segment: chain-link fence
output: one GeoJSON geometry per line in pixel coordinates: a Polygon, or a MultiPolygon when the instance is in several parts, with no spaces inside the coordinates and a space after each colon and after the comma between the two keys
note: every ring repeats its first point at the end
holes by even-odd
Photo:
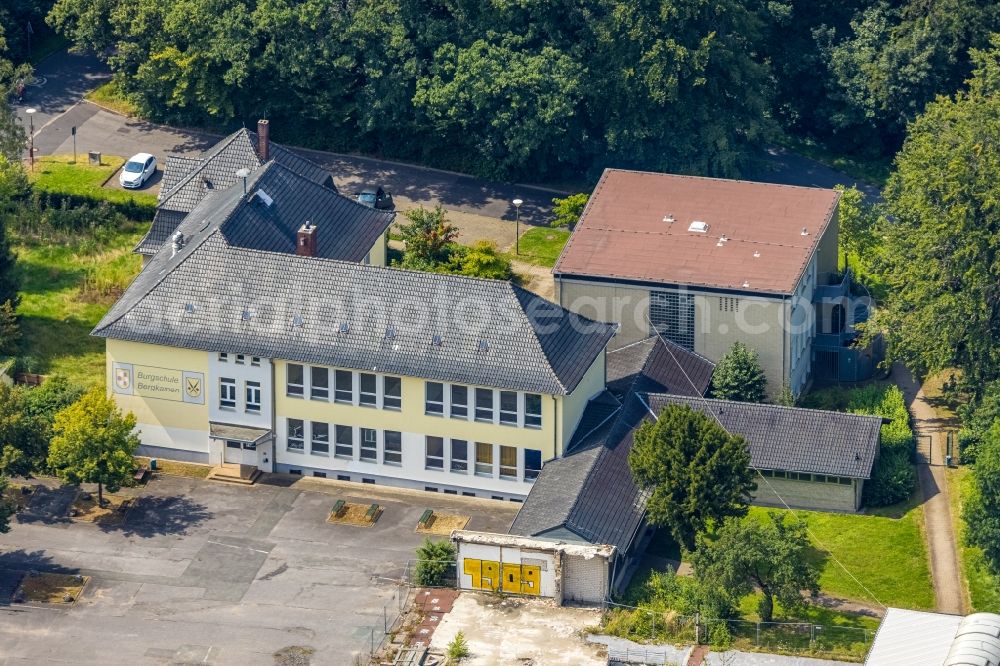
{"type": "Polygon", "coordinates": [[[377,616],[373,623],[358,632],[365,639],[365,645],[353,656],[352,666],[368,666],[401,627],[404,613],[411,599],[410,588],[403,581],[399,581],[394,585],[391,597],[384,603],[380,617],[377,616]]]}
{"type": "Polygon", "coordinates": [[[733,619],[719,619],[682,615],[669,610],[629,606],[608,601],[602,616],[602,629],[608,634],[639,641],[658,641],[676,644],[707,644],[720,649],[728,648],[833,658],[862,659],[867,653],[875,632],[866,628],[786,622],[761,622],[733,619]]]}

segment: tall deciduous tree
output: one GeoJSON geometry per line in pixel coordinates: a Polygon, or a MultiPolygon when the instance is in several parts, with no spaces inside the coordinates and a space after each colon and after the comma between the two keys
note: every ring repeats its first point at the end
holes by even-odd
{"type": "Polygon", "coordinates": [[[884,194],[890,215],[879,226],[883,240],[878,269],[889,295],[877,312],[867,332],[885,331],[890,359],[899,359],[920,376],[951,367],[961,368],[964,380],[977,391],[991,378],[1000,377],[1000,277],[1000,149],[1000,95],[996,89],[1000,39],[995,37],[993,50],[973,53],[977,69],[968,91],[951,98],[939,98],[913,123],[884,194]]]}
{"type": "Polygon", "coordinates": [[[123,415],[113,400],[105,395],[103,389],[96,387],[56,415],[53,427],[54,435],[50,445],[48,464],[63,481],[74,484],[98,483],[98,503],[103,505],[103,487],[114,493],[131,478],[135,467],[133,456],[139,444],[138,436],[134,432],[136,421],[131,413],[123,415]]]}
{"type": "Polygon", "coordinates": [[[10,528],[9,523],[10,517],[16,512],[16,505],[11,499],[7,497],[8,483],[8,479],[0,473],[0,534],[7,533],[10,528]]]}
{"type": "Polygon", "coordinates": [[[696,536],[710,524],[728,517],[746,515],[751,491],[757,489],[750,466],[750,455],[745,440],[726,431],[710,416],[686,406],[672,405],[663,408],[655,421],[643,423],[634,433],[634,443],[629,455],[629,463],[637,486],[652,491],[646,506],[650,522],[667,528],[675,540],[689,550],[695,548],[696,536]]]}
{"type": "Polygon", "coordinates": [[[963,518],[966,523],[965,537],[968,544],[981,548],[991,569],[996,572],[1000,572],[1000,421],[996,421],[978,444],[976,461],[973,467],[973,490],[963,508],[963,518]]]}
{"type": "Polygon", "coordinates": [[[736,342],[716,366],[712,376],[711,391],[713,398],[749,402],[762,402],[767,398],[766,388],[767,380],[760,363],[758,353],[741,342],[736,342]]]}
{"type": "Polygon", "coordinates": [[[787,608],[794,608],[802,604],[802,591],[818,592],[818,570],[809,558],[810,542],[804,525],[772,511],[767,523],[751,519],[729,519],[721,526],[714,539],[700,538],[692,560],[696,575],[700,580],[720,585],[736,598],[752,593],[756,589],[763,593],[758,608],[761,621],[772,622],[775,599],[787,608]]]}
{"type": "Polygon", "coordinates": [[[399,229],[406,246],[406,259],[416,264],[427,264],[432,265],[445,261],[449,258],[448,247],[458,236],[458,229],[447,220],[446,213],[442,206],[438,205],[431,211],[422,207],[408,210],[403,214],[410,222],[400,225],[399,229]]]}
{"type": "Polygon", "coordinates": [[[572,230],[581,216],[589,198],[589,195],[585,193],[578,193],[561,198],[557,197],[552,199],[554,220],[550,224],[554,227],[566,227],[572,230]]]}

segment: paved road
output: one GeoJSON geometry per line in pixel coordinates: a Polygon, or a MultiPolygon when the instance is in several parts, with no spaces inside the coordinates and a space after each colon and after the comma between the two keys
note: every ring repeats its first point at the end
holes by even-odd
{"type": "MultiPolygon", "coordinates": [[[[35,117],[37,154],[42,155],[72,152],[71,127],[78,127],[77,146],[80,155],[89,150],[127,157],[139,151],[151,152],[162,160],[168,153],[189,154],[199,152],[214,142],[218,137],[126,118],[80,101],[85,91],[106,80],[109,74],[94,57],[58,53],[38,66],[37,75],[48,82],[41,88],[30,88],[28,101],[40,110],[35,117]]],[[[486,181],[469,176],[416,166],[350,155],[302,150],[311,158],[334,172],[337,186],[345,193],[351,193],[368,184],[381,184],[394,194],[398,207],[403,209],[416,205],[433,206],[439,204],[451,210],[514,221],[516,212],[511,202],[516,198],[524,200],[519,217],[527,224],[547,223],[551,213],[551,198],[561,193],[549,189],[486,181]]],[[[780,149],[770,149],[763,156],[764,166],[749,176],[753,179],[784,184],[823,187],[856,182],[852,178],[816,162],[780,149]]],[[[274,126],[271,135],[280,142],[281,127],[274,126]]],[[[877,195],[877,189],[864,183],[858,184],[877,195]]],[[[159,181],[154,181],[148,186],[155,191],[159,181]]]]}
{"type": "Polygon", "coordinates": [[[311,664],[347,664],[371,642],[371,626],[381,627],[399,605],[395,587],[384,578],[399,578],[423,537],[413,531],[425,507],[471,516],[470,529],[505,530],[517,509],[515,504],[397,489],[304,479],[274,475],[273,484],[244,487],[164,475],[146,486],[120,526],[70,522],[63,510],[46,511],[40,506],[19,515],[10,532],[0,539],[0,665],[72,664],[82,666],[118,664],[212,664],[219,666],[273,664],[272,653],[293,644],[315,650],[311,664]],[[13,580],[28,571],[61,572],[92,577],[80,598],[71,607],[11,602],[13,580]],[[364,504],[377,501],[385,511],[371,529],[325,522],[337,497],[364,504]]]}

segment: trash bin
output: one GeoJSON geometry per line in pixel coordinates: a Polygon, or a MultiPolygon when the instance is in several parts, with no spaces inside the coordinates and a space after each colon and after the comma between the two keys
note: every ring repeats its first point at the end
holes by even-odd
{"type": "Polygon", "coordinates": [[[88,151],[88,160],[90,165],[97,166],[101,166],[102,157],[102,153],[99,151],[88,151]]]}
{"type": "Polygon", "coordinates": [[[150,461],[150,470],[154,472],[157,468],[157,459],[155,458],[151,458],[150,461]]]}

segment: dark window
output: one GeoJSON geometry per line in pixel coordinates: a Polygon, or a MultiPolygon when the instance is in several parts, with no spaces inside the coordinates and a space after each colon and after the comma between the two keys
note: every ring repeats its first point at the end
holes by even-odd
{"type": "Polygon", "coordinates": [[[289,474],[294,475],[302,475],[302,470],[300,469],[289,469],[289,474]]]}
{"type": "Polygon", "coordinates": [[[220,378],[220,394],[219,405],[221,409],[235,409],[236,405],[236,380],[229,378],[220,378]]]}
{"type": "Polygon", "coordinates": [[[289,363],[287,366],[287,371],[286,392],[288,396],[297,397],[302,397],[304,394],[304,369],[302,365],[289,363]]]}
{"type": "Polygon", "coordinates": [[[287,448],[291,450],[302,451],[304,448],[304,421],[297,419],[287,419],[287,448]]]}
{"type": "Polygon", "coordinates": [[[335,425],[335,456],[349,459],[353,458],[353,430],[351,426],[335,425]]]}
{"type": "Polygon", "coordinates": [[[359,373],[359,404],[367,406],[376,406],[377,402],[377,378],[375,375],[366,373],[359,373]]]}
{"type": "Polygon", "coordinates": [[[452,472],[467,473],[468,467],[468,441],[462,440],[452,439],[450,443],[451,447],[451,455],[450,468],[452,472]]]}
{"type": "Polygon", "coordinates": [[[463,491],[462,494],[463,496],[472,497],[476,497],[476,494],[473,492],[463,491]]]}
{"type": "Polygon", "coordinates": [[[485,388],[475,388],[475,395],[476,404],[475,415],[475,419],[479,421],[493,422],[493,390],[485,388]]]}
{"type": "Polygon", "coordinates": [[[393,376],[385,376],[383,379],[384,383],[383,402],[384,409],[401,410],[401,378],[393,376]]]}
{"type": "Polygon", "coordinates": [[[673,292],[653,291],[650,295],[650,322],[654,330],[667,339],[689,350],[694,350],[694,337],[695,307],[693,294],[673,292]]]}
{"type": "Polygon", "coordinates": [[[516,426],[518,420],[517,393],[510,391],[500,391],[500,413],[499,420],[501,424],[508,425],[512,425],[516,426]]]}
{"type": "Polygon", "coordinates": [[[468,415],[468,387],[460,385],[451,385],[450,389],[451,397],[450,414],[451,418],[462,419],[467,419],[468,415]]]}
{"type": "Polygon", "coordinates": [[[541,451],[532,449],[524,449],[525,462],[524,479],[527,481],[532,481],[537,478],[542,466],[542,458],[541,451]]]}
{"type": "Polygon", "coordinates": [[[367,484],[375,484],[375,480],[370,478],[362,478],[362,483],[367,484]]]}
{"type": "Polygon", "coordinates": [[[310,367],[311,381],[310,397],[315,400],[329,400],[329,369],[320,367],[310,367]]]}
{"type": "Polygon", "coordinates": [[[427,436],[425,439],[425,469],[443,470],[444,457],[444,440],[440,437],[427,436]]]}
{"type": "Polygon", "coordinates": [[[319,478],[327,478],[327,473],[325,472],[313,471],[313,476],[319,478]]]}
{"type": "Polygon", "coordinates": [[[842,485],[852,485],[852,479],[847,477],[839,477],[838,482],[842,485]]]}
{"type": "Polygon", "coordinates": [[[449,489],[444,489],[444,494],[457,495],[458,491],[457,490],[449,489]]]}
{"type": "Polygon", "coordinates": [[[436,382],[425,382],[425,414],[442,416],[444,412],[444,388],[443,384],[436,382]]]}
{"type": "Polygon", "coordinates": [[[311,422],[311,452],[316,454],[329,455],[329,424],[321,422],[311,422]]]}
{"type": "Polygon", "coordinates": [[[501,496],[493,495],[492,494],[491,499],[496,500],[501,500],[501,502],[504,498],[501,496]]]}
{"type": "Polygon", "coordinates": [[[538,394],[527,393],[524,397],[525,403],[525,416],[524,425],[528,428],[541,428],[542,424],[542,397],[538,394]]]}
{"type": "Polygon", "coordinates": [[[383,463],[391,465],[401,465],[402,452],[401,433],[396,431],[384,431],[384,458],[383,463]]]}
{"type": "Polygon", "coordinates": [[[339,370],[335,370],[335,401],[343,403],[353,403],[353,375],[351,371],[339,370]]]}
{"type": "Polygon", "coordinates": [[[424,490],[428,492],[438,492],[438,488],[430,486],[426,486],[425,485],[424,490]]]}
{"type": "Polygon", "coordinates": [[[261,409],[261,387],[259,382],[253,381],[247,381],[245,386],[246,408],[246,412],[252,412],[259,413],[261,409]]]}
{"type": "Polygon", "coordinates": [[[351,477],[348,475],[344,475],[338,474],[336,478],[340,481],[351,481],[351,477]]]}
{"type": "Polygon", "coordinates": [[[369,428],[360,428],[360,459],[364,461],[377,462],[377,431],[369,428]]]}

